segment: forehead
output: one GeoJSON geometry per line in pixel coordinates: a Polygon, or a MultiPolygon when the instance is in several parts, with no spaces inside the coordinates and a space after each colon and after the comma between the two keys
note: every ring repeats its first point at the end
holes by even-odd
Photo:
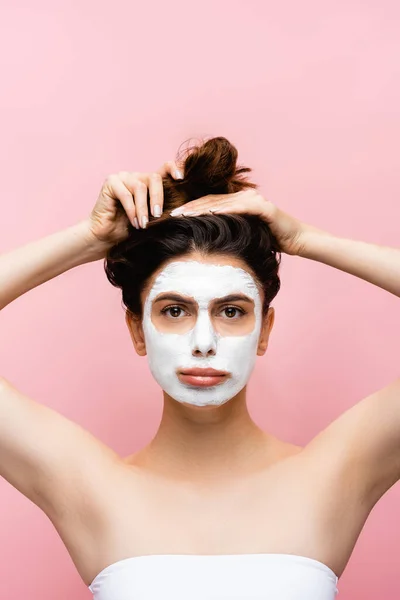
{"type": "Polygon", "coordinates": [[[254,300],[259,294],[256,282],[250,273],[239,267],[224,264],[220,265],[194,261],[178,261],[170,263],[157,275],[149,292],[148,300],[152,301],[159,294],[163,292],[176,292],[205,301],[235,293],[243,293],[254,300]]]}

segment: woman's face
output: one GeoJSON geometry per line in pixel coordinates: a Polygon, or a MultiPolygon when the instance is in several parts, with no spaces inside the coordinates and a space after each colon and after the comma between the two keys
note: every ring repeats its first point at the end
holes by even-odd
{"type": "MultiPolygon", "coordinates": [[[[175,400],[197,406],[221,405],[235,396],[247,383],[254,366],[257,353],[264,354],[262,332],[265,328],[262,316],[262,292],[245,264],[238,259],[224,256],[202,256],[195,254],[169,262],[152,277],[142,297],[144,307],[142,325],[145,350],[153,376],[162,388],[175,400]]],[[[267,335],[273,323],[269,323],[267,335]]]]}

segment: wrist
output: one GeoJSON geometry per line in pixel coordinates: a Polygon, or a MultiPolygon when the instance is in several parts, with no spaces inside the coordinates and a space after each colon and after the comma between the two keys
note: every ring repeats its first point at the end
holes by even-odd
{"type": "Polygon", "coordinates": [[[319,250],[326,240],[330,239],[335,236],[326,231],[307,224],[304,224],[301,236],[301,243],[299,247],[299,251],[298,256],[309,259],[318,260],[319,250]]]}
{"type": "Polygon", "coordinates": [[[83,251],[87,262],[98,260],[105,258],[107,252],[112,246],[112,244],[100,241],[93,233],[91,227],[90,219],[84,219],[76,224],[75,227],[76,234],[83,242],[83,251]]]}

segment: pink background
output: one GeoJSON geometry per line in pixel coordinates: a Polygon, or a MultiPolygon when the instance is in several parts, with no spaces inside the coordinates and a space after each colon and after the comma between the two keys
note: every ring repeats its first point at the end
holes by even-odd
{"type": "MultiPolygon", "coordinates": [[[[75,223],[90,212],[105,176],[119,170],[152,170],[175,155],[180,143],[190,137],[224,135],[238,146],[240,160],[251,167],[263,193],[283,209],[312,224],[336,234],[390,246],[399,246],[400,39],[398,35],[400,8],[397,1],[265,1],[137,2],[116,0],[112,2],[27,0],[2,6],[0,17],[0,126],[1,201],[0,246],[1,253],[75,223]]],[[[283,255],[281,291],[275,301],[276,321],[267,356],[259,360],[249,390],[249,408],[260,427],[302,446],[346,409],[399,376],[399,302],[396,297],[363,281],[316,262],[283,255]]],[[[135,355],[125,323],[119,292],[109,285],[99,262],[72,270],[17,300],[1,314],[1,373],[25,393],[81,424],[123,456],[133,453],[153,437],[161,415],[162,398],[143,360],[135,355]]],[[[6,482],[0,480],[0,597],[9,600],[66,600],[90,597],[69,556],[47,517],[6,482]]],[[[340,599],[397,598],[400,581],[400,486],[394,486],[374,508],[339,584],[340,599]]]]}

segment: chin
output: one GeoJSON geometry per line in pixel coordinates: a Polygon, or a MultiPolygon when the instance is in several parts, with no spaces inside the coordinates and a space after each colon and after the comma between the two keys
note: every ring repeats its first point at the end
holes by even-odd
{"type": "Polygon", "coordinates": [[[200,410],[215,409],[229,402],[229,399],[222,402],[217,403],[213,403],[209,402],[204,404],[196,404],[188,402],[181,402],[181,404],[185,405],[185,406],[200,410]]]}
{"type": "Polygon", "coordinates": [[[203,411],[208,409],[212,410],[211,409],[219,408],[217,407],[221,405],[212,405],[208,404],[204,405],[199,405],[188,403],[182,403],[185,405],[195,409],[203,410],[203,411]]]}

